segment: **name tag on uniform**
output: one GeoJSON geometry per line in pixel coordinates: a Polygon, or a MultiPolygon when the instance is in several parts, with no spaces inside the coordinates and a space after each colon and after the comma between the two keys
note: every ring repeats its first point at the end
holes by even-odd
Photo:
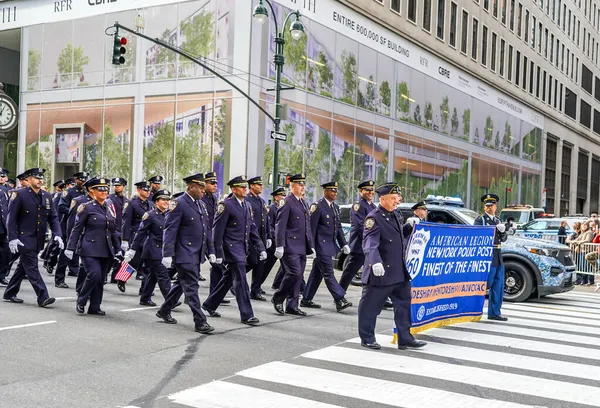
{"type": "Polygon", "coordinates": [[[46,209],[50,210],[50,201],[48,197],[46,197],[46,209]]]}

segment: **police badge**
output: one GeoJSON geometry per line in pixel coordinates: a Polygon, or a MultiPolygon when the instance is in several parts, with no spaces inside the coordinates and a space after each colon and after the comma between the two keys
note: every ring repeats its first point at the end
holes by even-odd
{"type": "Polygon", "coordinates": [[[318,204],[314,203],[312,204],[311,205],[309,210],[311,215],[312,214],[317,210],[317,205],[318,204]]]}
{"type": "Polygon", "coordinates": [[[10,199],[10,201],[12,201],[17,198],[18,193],[15,191],[16,192],[12,192],[10,199]]]}
{"type": "Polygon", "coordinates": [[[81,213],[86,207],[86,204],[82,203],[82,205],[81,203],[77,209],[77,214],[81,213]]]}
{"type": "Polygon", "coordinates": [[[46,209],[49,210],[50,210],[50,200],[47,196],[46,198],[46,209]]]}
{"type": "Polygon", "coordinates": [[[142,218],[142,221],[146,221],[150,216],[150,212],[145,212],[142,218]]]}
{"type": "Polygon", "coordinates": [[[218,214],[222,214],[225,210],[225,206],[222,202],[218,204],[217,211],[218,214]]]}
{"type": "Polygon", "coordinates": [[[62,195],[62,197],[67,197],[68,193],[69,195],[68,190],[63,190],[62,195]]]}
{"type": "Polygon", "coordinates": [[[173,211],[177,206],[178,205],[178,201],[174,200],[172,200],[169,204],[169,211],[173,211]]]}
{"type": "Polygon", "coordinates": [[[284,206],[286,201],[284,200],[286,199],[281,199],[279,202],[278,206],[281,208],[284,206]]]}
{"type": "Polygon", "coordinates": [[[360,209],[360,205],[359,203],[355,203],[353,206],[353,211],[356,212],[360,209]]]}
{"type": "Polygon", "coordinates": [[[125,211],[129,205],[129,204],[128,200],[127,203],[126,201],[123,207],[123,210],[121,211],[125,212],[125,211]]]}
{"type": "Polygon", "coordinates": [[[374,226],[375,222],[374,218],[367,218],[364,225],[365,229],[370,230],[374,226]]]}

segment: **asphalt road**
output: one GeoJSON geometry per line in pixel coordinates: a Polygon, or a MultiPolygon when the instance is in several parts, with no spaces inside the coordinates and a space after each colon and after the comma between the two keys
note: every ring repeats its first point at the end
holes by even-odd
{"type": "MultiPolygon", "coordinates": [[[[190,311],[185,305],[172,313],[180,324],[167,326],[154,316],[156,309],[139,306],[138,281],[129,281],[126,294],[119,293],[115,285],[106,285],[103,306],[107,317],[76,315],[74,289],[54,289],[53,277],[42,272],[51,294],[58,300],[50,309],[38,308],[31,286],[25,280],[20,295],[25,305],[0,302],[0,407],[144,407],[319,407],[483,407],[570,407],[600,406],[600,294],[575,292],[517,305],[505,305],[503,312],[511,318],[508,323],[481,322],[428,331],[419,337],[430,342],[424,352],[399,352],[389,342],[393,325],[392,312],[383,311],[378,321],[379,341],[385,348],[379,352],[366,351],[357,344],[357,306],[361,290],[352,286],[347,297],[355,306],[339,314],[323,284],[315,299],[324,308],[307,310],[311,316],[304,318],[276,315],[270,302],[253,301],[254,313],[262,322],[257,328],[241,325],[235,301],[218,309],[224,317],[208,320],[217,329],[210,335],[195,334],[190,311]]],[[[200,298],[205,300],[209,281],[201,283],[200,298]]],[[[155,302],[160,303],[161,297],[157,288],[155,302]]],[[[271,295],[270,280],[264,288],[271,295]]],[[[66,282],[74,287],[74,277],[66,282]]]]}

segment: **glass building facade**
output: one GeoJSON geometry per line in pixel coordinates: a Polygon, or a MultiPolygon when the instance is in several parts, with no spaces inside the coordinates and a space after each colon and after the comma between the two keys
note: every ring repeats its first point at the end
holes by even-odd
{"type": "MultiPolygon", "coordinates": [[[[64,177],[72,164],[93,174],[125,177],[133,181],[162,173],[173,190],[183,189],[182,178],[196,171],[216,170],[222,182],[240,173],[272,179],[273,157],[272,123],[231,86],[202,67],[162,47],[128,34],[126,64],[116,67],[111,64],[113,40],[104,30],[116,21],[131,27],[143,17],[145,35],[159,38],[185,50],[237,84],[266,109],[273,110],[274,55],[274,22],[260,26],[252,21],[252,2],[245,0],[206,0],[181,2],[23,27],[22,39],[21,118],[18,142],[24,153],[22,167],[42,166],[53,171],[52,178],[64,177]]],[[[311,201],[320,195],[319,185],[334,178],[340,183],[340,203],[353,202],[358,181],[369,176],[379,182],[394,180],[403,188],[404,201],[415,202],[430,194],[461,197],[469,208],[480,209],[479,196],[488,192],[500,195],[500,204],[541,204],[542,144],[543,127],[494,105],[443,80],[392,57],[394,49],[387,53],[348,36],[335,24],[327,25],[314,17],[324,2],[306,2],[302,10],[306,34],[299,42],[286,35],[284,83],[296,89],[281,92],[289,114],[281,126],[289,139],[280,143],[279,164],[281,173],[305,172],[308,178],[307,195],[311,201]]],[[[280,24],[291,10],[302,2],[279,0],[274,3],[276,17],[280,24]]],[[[350,14],[346,8],[331,0],[329,6],[350,14]]],[[[519,105],[505,96],[503,105],[519,105]]],[[[379,27],[379,35],[394,36],[379,27]]],[[[468,82],[469,74],[460,73],[461,78],[468,82]]]]}

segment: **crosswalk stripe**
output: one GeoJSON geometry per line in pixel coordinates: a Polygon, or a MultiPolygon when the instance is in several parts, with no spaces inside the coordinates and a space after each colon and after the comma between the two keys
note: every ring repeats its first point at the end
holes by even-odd
{"type": "Polygon", "coordinates": [[[565,382],[521,375],[474,367],[464,366],[421,359],[416,356],[419,352],[394,355],[334,346],[304,354],[303,357],[344,364],[398,373],[421,376],[443,380],[447,380],[499,390],[510,390],[517,393],[534,396],[596,406],[600,406],[600,399],[598,399],[598,388],[585,385],[570,383],[566,387],[565,382]],[[411,354],[416,357],[409,357],[411,354]]]}
{"type": "Polygon", "coordinates": [[[558,299],[566,297],[579,298],[587,298],[587,299],[600,301],[600,294],[596,293],[592,293],[577,291],[572,291],[568,292],[565,292],[560,294],[548,296],[547,298],[550,299],[558,299]]]}
{"type": "Polygon", "coordinates": [[[172,401],[176,403],[191,407],[204,408],[237,408],[249,405],[256,408],[271,408],[275,407],[298,408],[342,408],[338,406],[301,398],[289,395],[222,381],[216,381],[182,391],[169,396],[172,401]]]}
{"type": "MultiPolygon", "coordinates": [[[[409,408],[438,408],[442,406],[446,408],[481,408],[482,406],[494,408],[522,408],[531,406],[481,398],[457,393],[362,376],[335,371],[280,362],[273,362],[242,371],[236,374],[244,377],[294,386],[378,403],[409,408]]],[[[345,349],[353,353],[357,350],[345,349]]],[[[371,356],[378,354],[366,352],[371,356]]],[[[388,355],[380,354],[383,358],[388,355]]]]}
{"type": "MultiPolygon", "coordinates": [[[[600,371],[597,366],[588,365],[520,355],[460,346],[446,344],[429,341],[427,346],[419,350],[419,354],[425,354],[461,360],[534,371],[546,373],[600,381],[600,371]]],[[[396,344],[391,344],[392,336],[386,335],[377,335],[377,339],[383,348],[397,349],[396,344]]],[[[361,342],[360,338],[355,338],[348,341],[349,343],[360,344],[361,342]]]]}
{"type": "Polygon", "coordinates": [[[597,321],[585,318],[569,317],[561,315],[549,315],[532,312],[521,311],[513,310],[505,310],[501,313],[510,318],[527,318],[527,323],[533,322],[541,324],[545,324],[547,322],[539,320],[552,320],[552,321],[569,323],[581,325],[586,325],[591,326],[600,327],[600,321],[597,321]]]}
{"type": "Polygon", "coordinates": [[[580,357],[596,360],[600,360],[600,350],[568,345],[556,344],[549,343],[542,341],[528,340],[510,337],[461,331],[441,329],[430,329],[422,334],[431,336],[453,340],[467,341],[480,344],[504,347],[508,347],[512,349],[524,350],[565,356],[580,357]]]}
{"type": "MultiPolygon", "coordinates": [[[[587,308],[582,306],[571,306],[562,304],[540,303],[523,303],[518,305],[523,308],[527,308],[531,310],[539,309],[558,310],[576,312],[586,315],[584,314],[598,315],[598,311],[594,309],[587,308]]],[[[511,305],[512,308],[515,305],[511,305]]]]}
{"type": "MultiPolygon", "coordinates": [[[[510,316],[509,323],[513,324],[519,324],[525,326],[536,327],[544,329],[550,329],[568,331],[585,334],[591,334],[596,336],[600,336],[600,327],[588,327],[580,325],[569,324],[563,323],[558,323],[548,322],[522,318],[507,314],[507,316],[510,316]]],[[[523,332],[518,334],[524,334],[523,332]]]]}
{"type": "Polygon", "coordinates": [[[593,310],[595,311],[600,310],[600,303],[596,303],[587,301],[579,300],[568,300],[540,299],[535,303],[545,305],[558,306],[579,307],[585,310],[593,310]]]}
{"type": "Polygon", "coordinates": [[[582,344],[583,345],[596,344],[597,337],[573,334],[569,334],[546,330],[532,329],[500,324],[464,323],[453,327],[471,329],[481,331],[512,335],[519,335],[549,340],[582,344]]]}
{"type": "Polygon", "coordinates": [[[592,320],[600,320],[600,314],[592,310],[585,311],[579,308],[574,309],[567,307],[561,307],[556,305],[524,304],[510,304],[504,303],[501,309],[512,310],[518,310],[534,312],[538,311],[544,313],[588,318],[592,320]]]}

